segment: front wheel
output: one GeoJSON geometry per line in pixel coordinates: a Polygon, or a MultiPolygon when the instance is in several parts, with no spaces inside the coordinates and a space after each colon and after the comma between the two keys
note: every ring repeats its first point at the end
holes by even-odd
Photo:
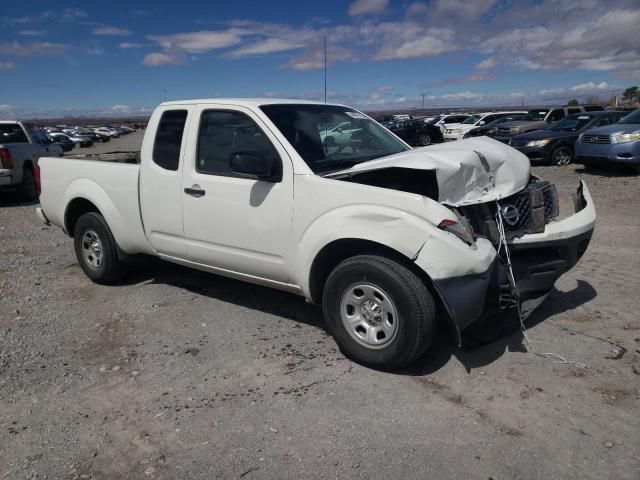
{"type": "Polygon", "coordinates": [[[436,309],[434,300],[422,280],[402,263],[384,256],[374,255],[360,255],[345,260],[334,269],[327,280],[323,294],[323,308],[328,327],[342,351],[356,361],[376,368],[397,369],[411,364],[425,352],[434,337],[436,321],[436,309]]]}
{"type": "Polygon", "coordinates": [[[432,142],[431,136],[430,135],[425,133],[425,134],[420,135],[419,140],[419,145],[422,146],[427,146],[431,144],[432,142]]]}
{"type": "Polygon", "coordinates": [[[120,279],[126,272],[124,265],[118,256],[117,246],[112,234],[104,218],[97,212],[84,213],[78,220],[74,230],[74,246],[77,259],[83,271],[92,281],[102,284],[108,284],[113,283],[120,279]]]}
{"type": "Polygon", "coordinates": [[[572,161],[573,157],[573,153],[569,147],[563,146],[555,149],[552,154],[552,164],[556,166],[564,166],[569,165],[572,161]]]}

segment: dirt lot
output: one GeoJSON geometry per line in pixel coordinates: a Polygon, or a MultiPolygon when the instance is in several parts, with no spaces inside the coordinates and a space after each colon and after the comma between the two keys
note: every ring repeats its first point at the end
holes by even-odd
{"type": "MultiPolygon", "coordinates": [[[[588,172],[573,166],[567,168],[535,167],[535,173],[557,183],[561,190],[574,189],[579,178],[587,180],[599,213],[596,233],[586,256],[575,269],[560,280],[556,289],[528,322],[528,334],[537,352],[554,352],[586,367],[561,364],[523,351],[522,335],[515,330],[469,352],[460,352],[442,340],[413,370],[393,375],[366,369],[345,359],[324,330],[320,311],[296,296],[154,261],[146,262],[120,286],[106,287],[90,283],[77,265],[70,240],[59,229],[39,224],[31,205],[16,204],[6,195],[0,204],[0,479],[43,478],[207,478],[525,479],[548,478],[637,479],[640,468],[640,318],[640,219],[640,177],[628,173],[588,172]]],[[[99,148],[125,150],[141,141],[136,133],[99,148]]]]}

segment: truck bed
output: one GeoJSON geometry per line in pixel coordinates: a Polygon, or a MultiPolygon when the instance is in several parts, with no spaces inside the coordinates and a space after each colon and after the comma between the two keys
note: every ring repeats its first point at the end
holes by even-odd
{"type": "Polygon", "coordinates": [[[103,154],[62,157],[42,157],[39,162],[41,182],[40,202],[47,219],[67,231],[66,220],[67,210],[73,208],[72,200],[89,201],[98,209],[107,222],[119,247],[125,252],[130,254],[154,252],[147,240],[141,220],[139,198],[139,165],[135,160],[140,158],[138,152],[115,152],[103,154]]]}

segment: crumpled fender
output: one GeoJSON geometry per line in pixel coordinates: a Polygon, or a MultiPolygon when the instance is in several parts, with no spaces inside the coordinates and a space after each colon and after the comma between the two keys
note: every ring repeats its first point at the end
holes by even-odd
{"type": "Polygon", "coordinates": [[[345,239],[359,239],[379,243],[400,253],[409,259],[414,259],[417,255],[427,239],[429,234],[435,227],[422,218],[408,212],[393,208],[378,205],[358,204],[353,204],[331,210],[314,220],[302,234],[299,240],[295,271],[298,276],[293,282],[300,285],[306,297],[310,299],[309,276],[312,264],[319,252],[326,246],[335,241],[345,239]]]}

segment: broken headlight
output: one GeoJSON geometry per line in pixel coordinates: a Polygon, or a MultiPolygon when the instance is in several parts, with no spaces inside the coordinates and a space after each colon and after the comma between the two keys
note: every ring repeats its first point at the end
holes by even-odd
{"type": "Polygon", "coordinates": [[[451,219],[444,219],[438,226],[438,228],[452,234],[456,236],[469,245],[473,245],[475,242],[475,238],[472,230],[470,226],[467,222],[463,220],[459,221],[449,220],[451,219]]]}

